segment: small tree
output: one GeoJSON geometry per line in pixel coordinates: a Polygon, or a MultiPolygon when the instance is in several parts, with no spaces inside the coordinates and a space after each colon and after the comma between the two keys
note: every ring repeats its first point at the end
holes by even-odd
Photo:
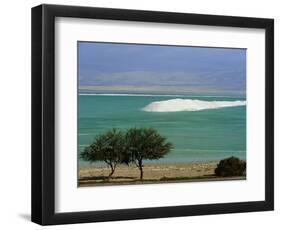
{"type": "Polygon", "coordinates": [[[114,173],[117,165],[118,164],[125,161],[124,158],[124,154],[126,153],[125,148],[126,147],[123,133],[120,131],[115,130],[117,129],[113,129],[109,131],[102,135],[97,136],[91,145],[85,148],[84,151],[79,155],[82,159],[90,162],[103,161],[110,167],[111,171],[108,177],[110,178],[114,173]]]}
{"type": "Polygon", "coordinates": [[[126,158],[125,157],[126,162],[124,163],[128,163],[128,161],[134,162],[140,171],[140,179],[143,180],[143,160],[150,160],[159,159],[169,152],[172,146],[171,142],[166,142],[166,138],[161,136],[155,129],[149,128],[133,128],[128,130],[125,137],[127,145],[126,150],[127,153],[125,154],[126,158]]]}

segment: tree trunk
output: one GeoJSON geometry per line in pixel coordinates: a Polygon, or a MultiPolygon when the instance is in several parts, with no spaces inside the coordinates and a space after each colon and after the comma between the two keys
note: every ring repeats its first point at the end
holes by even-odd
{"type": "Polygon", "coordinates": [[[110,165],[111,171],[108,177],[109,178],[111,178],[112,174],[113,175],[115,171],[115,166],[113,166],[112,164],[110,165]]]}
{"type": "Polygon", "coordinates": [[[138,161],[138,165],[140,172],[140,180],[144,179],[143,178],[143,168],[142,159],[138,161]]]}
{"type": "Polygon", "coordinates": [[[140,178],[142,181],[143,177],[143,169],[141,165],[140,170],[140,178]]]}

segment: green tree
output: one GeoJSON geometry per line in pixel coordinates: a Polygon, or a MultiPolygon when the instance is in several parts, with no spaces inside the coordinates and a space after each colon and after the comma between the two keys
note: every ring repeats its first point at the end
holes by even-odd
{"type": "Polygon", "coordinates": [[[161,136],[155,129],[151,128],[132,128],[127,131],[125,138],[127,144],[125,158],[126,162],[124,163],[128,163],[128,159],[130,162],[134,162],[140,171],[140,179],[143,180],[143,160],[153,160],[162,158],[166,154],[171,150],[172,144],[166,141],[166,138],[161,136]]]}
{"type": "Polygon", "coordinates": [[[86,161],[89,161],[90,163],[98,161],[103,161],[110,167],[111,171],[109,175],[108,176],[109,178],[114,174],[117,164],[119,164],[126,161],[125,159],[124,161],[124,154],[126,154],[125,148],[126,148],[125,140],[124,136],[122,132],[117,130],[118,129],[112,129],[104,134],[97,136],[91,145],[85,148],[83,152],[80,155],[81,158],[86,161]]]}

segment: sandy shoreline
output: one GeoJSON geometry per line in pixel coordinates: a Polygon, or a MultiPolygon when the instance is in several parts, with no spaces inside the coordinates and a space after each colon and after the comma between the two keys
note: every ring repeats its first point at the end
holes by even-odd
{"type": "Polygon", "coordinates": [[[81,186],[112,184],[121,184],[144,183],[151,183],[160,182],[162,183],[167,181],[171,182],[195,180],[195,181],[206,180],[214,180],[245,179],[245,177],[231,178],[219,178],[214,175],[214,171],[218,163],[219,162],[202,162],[198,163],[193,163],[155,164],[149,163],[144,166],[144,173],[143,182],[139,181],[139,177],[140,173],[137,167],[133,165],[129,166],[121,165],[117,167],[113,176],[109,181],[107,178],[111,170],[107,167],[93,167],[81,168],[79,171],[79,181],[78,185],[81,186]]]}

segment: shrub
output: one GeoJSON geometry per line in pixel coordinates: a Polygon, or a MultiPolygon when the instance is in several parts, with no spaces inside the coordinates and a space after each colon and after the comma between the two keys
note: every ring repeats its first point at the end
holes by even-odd
{"type": "Polygon", "coordinates": [[[224,177],[237,176],[241,176],[245,175],[246,171],[246,162],[236,157],[233,157],[232,155],[232,157],[221,160],[217,166],[217,167],[215,170],[216,177],[217,176],[224,177]]]}

